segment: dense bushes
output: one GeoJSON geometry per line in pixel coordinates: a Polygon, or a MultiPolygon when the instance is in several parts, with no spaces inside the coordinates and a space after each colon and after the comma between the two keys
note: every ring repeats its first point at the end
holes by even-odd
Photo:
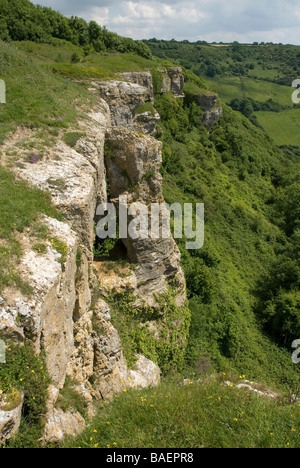
{"type": "Polygon", "coordinates": [[[183,366],[188,333],[190,322],[190,310],[186,307],[180,307],[175,304],[176,294],[170,289],[168,293],[157,295],[156,299],[157,303],[156,307],[151,308],[145,305],[136,306],[136,298],[128,293],[112,295],[110,299],[112,311],[112,320],[121,337],[122,345],[127,363],[130,367],[134,365],[137,353],[141,354],[155,362],[164,374],[173,371],[177,372],[181,370],[183,366]]]}
{"type": "Polygon", "coordinates": [[[277,247],[277,258],[273,263],[269,273],[263,280],[261,284],[260,297],[260,303],[258,309],[260,315],[267,330],[276,341],[290,348],[292,341],[299,338],[300,334],[300,299],[299,295],[300,283],[300,233],[299,229],[300,219],[300,201],[299,196],[300,190],[299,179],[300,181],[299,167],[286,170],[286,175],[280,178],[277,193],[273,201],[273,214],[274,222],[285,232],[286,236],[284,244],[277,247]]]}
{"type": "Polygon", "coordinates": [[[194,125],[190,118],[192,103],[178,101],[168,95],[156,100],[155,106],[163,111],[159,136],[164,143],[164,194],[168,203],[205,203],[205,247],[199,251],[186,251],[184,239],[178,243],[182,253],[182,264],[185,270],[192,320],[186,356],[186,365],[196,370],[204,359],[209,359],[213,367],[219,370],[233,369],[254,379],[291,384],[297,380],[297,371],[290,358],[291,335],[299,333],[299,295],[291,292],[299,287],[297,245],[295,237],[288,237],[298,224],[295,215],[298,209],[297,180],[294,163],[288,159],[256,128],[244,117],[224,106],[224,117],[208,132],[198,124],[194,125]],[[274,340],[276,345],[262,333],[262,325],[274,340]],[[283,174],[294,172],[294,177],[283,178],[283,174]],[[293,213],[288,206],[296,208],[293,213]],[[288,350],[280,349],[284,345],[288,350]]]}
{"type": "Polygon", "coordinates": [[[280,104],[271,99],[264,102],[260,102],[248,97],[249,98],[241,99],[237,98],[233,99],[230,103],[230,107],[235,110],[239,111],[247,117],[250,117],[253,113],[257,111],[280,112],[289,108],[280,104]]]}
{"type": "Polygon", "coordinates": [[[151,58],[151,53],[148,47],[141,41],[136,42],[128,38],[123,38],[92,21],[88,23],[81,18],[76,17],[66,18],[61,14],[49,8],[33,5],[29,0],[0,0],[0,39],[7,41],[30,41],[42,43],[51,43],[54,38],[65,40],[84,48],[87,54],[93,49],[97,52],[108,50],[114,50],[122,53],[127,52],[132,52],[147,58],[151,58]]]}

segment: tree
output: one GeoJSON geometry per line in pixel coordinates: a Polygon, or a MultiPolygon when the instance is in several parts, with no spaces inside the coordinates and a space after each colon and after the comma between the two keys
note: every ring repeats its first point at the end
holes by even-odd
{"type": "Polygon", "coordinates": [[[218,70],[216,66],[214,65],[209,65],[207,69],[207,73],[206,71],[207,76],[213,78],[218,72],[218,70]]]}
{"type": "Polygon", "coordinates": [[[99,40],[100,38],[102,41],[102,29],[95,21],[91,21],[88,26],[89,39],[91,43],[95,43],[94,42],[99,40]]]}
{"type": "Polygon", "coordinates": [[[89,42],[89,32],[88,25],[85,20],[81,18],[75,17],[72,16],[69,20],[69,24],[71,28],[75,34],[74,35],[75,39],[78,44],[78,45],[83,46],[87,45],[89,42]]]}

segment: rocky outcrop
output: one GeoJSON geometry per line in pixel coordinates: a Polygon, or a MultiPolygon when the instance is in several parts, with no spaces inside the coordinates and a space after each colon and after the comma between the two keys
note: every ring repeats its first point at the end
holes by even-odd
{"type": "Polygon", "coordinates": [[[23,404],[24,396],[16,390],[9,396],[9,400],[14,399],[11,401],[7,401],[7,398],[2,398],[2,393],[0,390],[0,446],[4,444],[18,432],[20,426],[21,420],[21,416],[23,404]]]}
{"type": "Polygon", "coordinates": [[[92,84],[99,90],[101,95],[109,105],[111,116],[111,122],[113,126],[122,126],[128,128],[135,128],[136,112],[143,105],[148,102],[148,103],[153,104],[153,87],[148,88],[139,84],[123,81],[106,81],[92,84]]]}
{"type": "MultiPolygon", "coordinates": [[[[107,201],[106,174],[104,158],[104,145],[106,132],[110,125],[110,111],[108,105],[99,98],[99,107],[91,111],[87,121],[81,123],[82,137],[78,140],[75,148],[71,148],[59,139],[45,158],[32,164],[22,161],[16,164],[15,171],[18,177],[50,193],[53,202],[64,215],[65,221],[61,222],[44,216],[39,220],[51,234],[44,241],[46,252],[33,251],[29,231],[20,239],[24,253],[17,271],[31,286],[32,294],[29,299],[14,291],[4,291],[0,304],[0,328],[2,337],[21,342],[29,338],[37,354],[45,350],[47,369],[56,390],[52,395],[46,417],[45,440],[59,439],[65,434],[77,434],[85,426],[82,418],[75,410],[67,413],[56,407],[56,402],[67,375],[79,383],[78,391],[90,403],[96,398],[110,398],[123,387],[129,371],[126,365],[119,336],[112,324],[107,304],[98,302],[94,305],[93,292],[99,287],[92,267],[96,205],[107,201]],[[92,376],[96,385],[89,384],[92,376]]],[[[152,380],[156,382],[158,369],[155,365],[155,376],[152,380]]],[[[20,139],[25,136],[20,131],[20,139]]],[[[19,141],[16,134],[15,145],[19,141]]]]}
{"type": "Polygon", "coordinates": [[[103,153],[105,133],[110,123],[110,115],[108,106],[104,101],[100,101],[99,108],[90,114],[90,119],[82,125],[82,136],[77,143],[76,149],[71,148],[62,141],[58,139],[47,158],[42,160],[35,164],[27,162],[17,163],[15,171],[18,177],[41,189],[50,193],[53,203],[63,214],[66,220],[71,223],[81,242],[91,253],[93,248],[94,234],[94,216],[98,200],[106,202],[106,185],[103,153]]]}
{"type": "Polygon", "coordinates": [[[195,100],[203,112],[200,119],[204,126],[209,130],[219,118],[221,118],[223,114],[223,109],[221,105],[217,94],[211,93],[212,94],[208,94],[194,95],[195,100]]]}
{"type": "Polygon", "coordinates": [[[180,98],[185,98],[184,89],[184,77],[182,72],[182,68],[178,67],[170,67],[168,68],[164,68],[158,69],[162,75],[162,86],[161,93],[172,92],[175,97],[180,98]]]}
{"type": "Polygon", "coordinates": [[[279,394],[261,384],[255,382],[251,382],[245,379],[242,379],[239,384],[235,384],[230,381],[225,381],[224,384],[230,388],[245,389],[249,392],[253,392],[259,396],[266,397],[266,398],[275,399],[279,398],[279,394]]]}
{"type": "Polygon", "coordinates": [[[67,436],[75,437],[82,433],[85,428],[85,421],[79,412],[71,411],[65,412],[61,409],[55,407],[52,412],[48,415],[44,431],[44,439],[46,443],[51,443],[63,440],[67,436]]]}
{"type": "Polygon", "coordinates": [[[55,406],[59,395],[59,389],[53,386],[49,387],[49,396],[47,406],[47,414],[44,432],[44,442],[51,443],[63,440],[65,436],[70,436],[74,437],[80,434],[85,429],[85,421],[81,414],[72,409],[68,411],[64,411],[60,408],[55,406]]]}
{"type": "Polygon", "coordinates": [[[127,375],[128,379],[128,386],[131,387],[145,388],[150,386],[154,387],[158,385],[160,381],[160,371],[158,367],[150,360],[141,355],[137,355],[137,361],[134,369],[130,370],[127,375]]]}
{"type": "Polygon", "coordinates": [[[142,106],[141,108],[136,110],[136,114],[134,119],[133,122],[133,128],[135,128],[137,132],[141,133],[150,134],[155,136],[157,134],[156,129],[157,123],[158,123],[160,119],[160,115],[159,114],[154,108],[149,111],[145,110],[144,111],[142,106]]]}
{"type": "Polygon", "coordinates": [[[24,341],[25,331],[38,354],[43,349],[47,354],[47,366],[49,374],[58,387],[63,387],[68,361],[73,351],[73,314],[76,297],[74,278],[76,271],[76,256],[78,240],[75,234],[67,224],[46,217],[42,220],[51,231],[52,238],[48,242],[46,254],[39,254],[29,248],[25,250],[19,269],[20,274],[28,281],[32,289],[32,297],[27,300],[8,293],[6,301],[3,300],[0,314],[5,320],[0,324],[3,331],[2,336],[13,339],[17,337],[19,341],[24,341]],[[54,240],[59,238],[63,249],[60,254],[56,249],[54,240]]]}
{"type": "Polygon", "coordinates": [[[129,82],[134,83],[147,89],[147,93],[149,94],[149,98],[152,103],[154,103],[154,96],[153,81],[151,72],[143,71],[141,72],[125,72],[119,73],[119,76],[123,78],[125,80],[129,82]]]}
{"type": "MultiPolygon", "coordinates": [[[[139,203],[148,207],[155,203],[163,204],[164,200],[162,192],[162,178],[160,171],[162,160],[162,144],[151,136],[145,135],[141,136],[126,129],[113,128],[107,132],[107,142],[109,146],[109,151],[106,157],[107,173],[111,188],[111,200],[118,206],[119,196],[126,196],[130,207],[133,201],[138,210],[139,203]]],[[[129,236],[122,240],[127,249],[129,260],[138,265],[134,272],[137,278],[137,293],[149,304],[154,304],[154,294],[166,292],[169,284],[174,281],[178,289],[178,303],[185,301],[185,285],[184,276],[180,264],[180,252],[170,232],[168,238],[153,239],[149,237],[134,239],[129,236]]],[[[130,216],[127,224],[131,222],[130,216]]],[[[151,213],[149,213],[149,223],[151,213]]]]}
{"type": "Polygon", "coordinates": [[[101,299],[96,305],[94,318],[93,345],[94,352],[93,369],[93,373],[95,378],[95,382],[93,386],[93,394],[98,398],[108,400],[122,387],[122,380],[126,379],[127,368],[123,354],[121,341],[119,335],[116,330],[112,325],[110,321],[111,318],[109,306],[101,299]]]}

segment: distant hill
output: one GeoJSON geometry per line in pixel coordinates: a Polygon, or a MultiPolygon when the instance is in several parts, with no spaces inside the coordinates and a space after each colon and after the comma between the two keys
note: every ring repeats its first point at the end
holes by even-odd
{"type": "Polygon", "coordinates": [[[300,146],[300,108],[292,102],[292,82],[300,76],[300,46],[267,43],[247,45],[237,43],[227,44],[208,44],[202,41],[191,43],[187,41],[180,42],[152,39],[145,42],[155,56],[165,59],[169,59],[192,71],[197,75],[205,79],[214,90],[218,92],[221,98],[235,110],[239,110],[254,123],[261,126],[274,141],[278,145],[293,145],[300,146]]]}

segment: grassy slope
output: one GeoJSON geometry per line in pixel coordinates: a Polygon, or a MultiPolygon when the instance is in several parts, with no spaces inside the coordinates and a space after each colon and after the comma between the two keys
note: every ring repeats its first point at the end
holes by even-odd
{"type": "Polygon", "coordinates": [[[292,89],[286,86],[282,86],[271,82],[260,80],[256,78],[242,77],[227,77],[221,78],[217,77],[215,78],[206,80],[211,87],[217,90],[224,101],[229,104],[233,99],[238,98],[242,99],[247,97],[251,97],[256,100],[262,102],[272,99],[282,105],[287,106],[291,106],[292,104],[291,98],[292,94],[292,89]]]}
{"type": "Polygon", "coordinates": [[[185,386],[179,384],[165,382],[157,389],[150,389],[137,391],[131,390],[116,397],[113,402],[102,409],[81,437],[74,440],[69,439],[61,446],[68,448],[187,448],[299,448],[300,415],[299,409],[288,405],[282,406],[265,398],[258,397],[251,392],[229,388],[221,384],[226,375],[222,376],[214,381],[209,380],[201,384],[195,383],[185,386]]]}
{"type": "MultiPolygon", "coordinates": [[[[28,159],[32,153],[34,147],[39,146],[39,157],[42,157],[47,145],[51,144],[61,131],[67,131],[68,127],[76,128],[78,118],[82,111],[88,110],[96,101],[95,97],[84,88],[51,72],[46,68],[35,63],[24,53],[15,46],[0,42],[0,78],[5,80],[7,92],[7,104],[0,106],[0,144],[21,125],[32,130],[32,139],[19,146],[17,155],[7,147],[10,160],[9,165],[13,165],[16,157],[19,161],[28,159]]],[[[1,167],[0,175],[1,187],[0,248],[1,253],[0,264],[0,292],[6,286],[20,286],[24,293],[29,291],[15,272],[16,258],[21,256],[21,248],[16,239],[17,233],[34,224],[39,214],[43,213],[57,217],[58,215],[51,205],[50,197],[35,189],[30,188],[27,184],[15,181],[10,171],[1,167]]]]}
{"type": "Polygon", "coordinates": [[[22,125],[34,129],[43,129],[50,130],[54,127],[64,129],[75,125],[79,114],[78,109],[87,110],[97,100],[87,90],[53,73],[45,66],[41,66],[31,59],[30,54],[23,53],[14,44],[10,45],[0,42],[0,55],[2,59],[0,65],[0,77],[6,82],[7,94],[6,98],[7,104],[0,107],[0,117],[1,121],[0,134],[0,143],[2,143],[8,132],[16,130],[17,126],[22,125]]]}
{"type": "Polygon", "coordinates": [[[269,112],[256,112],[259,124],[264,128],[268,135],[272,136],[272,137],[276,145],[289,145],[300,146],[300,109],[290,109],[279,113],[269,112]]]}
{"type": "Polygon", "coordinates": [[[119,53],[107,52],[100,54],[93,53],[87,56],[84,56],[82,49],[64,41],[57,40],[57,46],[33,43],[31,42],[16,42],[15,45],[25,53],[33,63],[45,66],[46,65],[55,72],[66,77],[79,79],[94,78],[106,79],[115,78],[118,72],[129,71],[141,71],[147,69],[149,70],[168,63],[168,61],[155,58],[152,60],[147,59],[132,53],[121,54],[119,53]],[[71,63],[71,57],[76,52],[80,58],[80,63],[71,63]]]}

